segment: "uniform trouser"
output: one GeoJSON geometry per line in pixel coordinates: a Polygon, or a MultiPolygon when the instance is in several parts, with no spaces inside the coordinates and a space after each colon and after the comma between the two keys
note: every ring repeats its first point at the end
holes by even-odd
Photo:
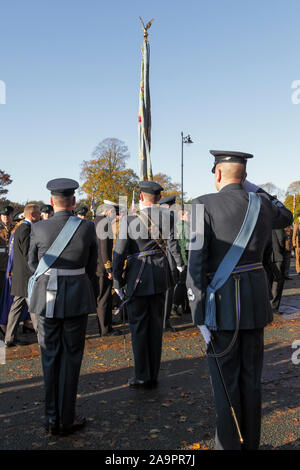
{"type": "Polygon", "coordinates": [[[280,305],[283,290],[284,284],[284,279],[285,273],[284,275],[285,267],[285,260],[277,262],[272,263],[272,288],[271,286],[272,293],[271,306],[273,310],[278,310],[280,305]]]}
{"type": "Polygon", "coordinates": [[[81,315],[79,316],[61,319],[52,318],[38,317],[38,334],[41,351],[45,391],[45,415],[46,421],[50,419],[59,420],[63,426],[67,426],[73,424],[75,417],[75,408],[78,383],[84,348],[88,315],[81,315]]]}
{"type": "MultiPolygon", "coordinates": [[[[16,335],[18,326],[22,313],[24,309],[28,304],[27,298],[24,297],[14,296],[13,302],[10,309],[8,316],[5,338],[5,342],[12,342],[16,339],[16,335]]],[[[37,331],[37,319],[35,313],[30,313],[30,315],[35,331],[37,331]]]]}
{"type": "Polygon", "coordinates": [[[287,277],[289,276],[290,267],[291,259],[291,251],[286,251],[284,255],[284,276],[287,277]]]}
{"type": "Polygon", "coordinates": [[[107,275],[102,275],[104,276],[99,276],[99,290],[97,298],[97,312],[99,328],[100,334],[103,335],[111,331],[112,329],[112,281],[108,279],[107,275]]]}
{"type": "Polygon", "coordinates": [[[174,286],[171,286],[166,292],[165,297],[164,316],[164,321],[163,328],[167,328],[166,327],[170,322],[170,317],[172,309],[174,294],[174,286]]]}
{"type": "Polygon", "coordinates": [[[132,340],[132,345],[134,357],[135,369],[135,375],[136,379],[147,381],[156,381],[159,373],[161,357],[165,296],[165,292],[149,296],[136,296],[132,301],[127,304],[128,316],[132,340]]]}
{"type": "MultiPolygon", "coordinates": [[[[255,329],[251,330],[240,330],[236,341],[231,351],[225,356],[218,359],[230,399],[240,425],[241,433],[245,443],[241,446],[238,435],[217,366],[215,358],[209,357],[208,360],[216,410],[216,437],[215,446],[216,450],[237,450],[241,449],[250,450],[258,449],[260,440],[261,418],[261,376],[263,364],[263,356],[264,342],[263,329],[255,329]]],[[[215,353],[223,351],[228,347],[233,335],[233,331],[213,331],[215,353]]],[[[208,346],[208,353],[212,353],[211,346],[208,346]]]]}

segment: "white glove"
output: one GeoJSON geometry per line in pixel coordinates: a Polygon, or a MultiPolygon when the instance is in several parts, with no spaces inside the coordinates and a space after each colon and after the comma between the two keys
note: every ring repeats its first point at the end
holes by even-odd
{"type": "Polygon", "coordinates": [[[117,294],[120,298],[122,301],[124,297],[121,289],[114,289],[117,294]]]}
{"type": "Polygon", "coordinates": [[[246,192],[254,192],[256,193],[258,191],[259,187],[252,183],[247,180],[245,180],[243,184],[243,187],[246,192]]]}
{"type": "Polygon", "coordinates": [[[211,333],[209,329],[208,329],[206,325],[197,325],[197,326],[201,332],[202,335],[207,345],[209,343],[211,339],[211,333]]]}
{"type": "Polygon", "coordinates": [[[185,267],[179,266],[177,266],[177,270],[178,268],[179,272],[183,272],[184,268],[185,267]]]}

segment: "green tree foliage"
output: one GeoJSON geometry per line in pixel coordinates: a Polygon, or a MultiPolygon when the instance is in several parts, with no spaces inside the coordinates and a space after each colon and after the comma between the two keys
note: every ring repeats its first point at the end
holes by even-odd
{"type": "Polygon", "coordinates": [[[126,167],[126,163],[129,157],[128,148],[123,142],[115,138],[107,138],[98,144],[92,155],[92,159],[88,161],[84,161],[81,166],[81,173],[80,178],[82,182],[80,192],[87,194],[88,207],[90,204],[94,193],[94,207],[96,207],[106,199],[116,202],[118,202],[120,196],[126,196],[131,202],[133,190],[138,187],[138,177],[132,169],[126,167]]]}

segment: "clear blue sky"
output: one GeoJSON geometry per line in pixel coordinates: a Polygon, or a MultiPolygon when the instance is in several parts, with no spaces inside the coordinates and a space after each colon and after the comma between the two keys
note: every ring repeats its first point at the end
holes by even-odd
{"type": "Polygon", "coordinates": [[[151,50],[150,77],[152,116],[152,171],[168,173],[174,182],[180,182],[180,133],[190,134],[195,144],[184,148],[184,188],[190,198],[214,190],[211,168],[213,159],[209,152],[210,148],[252,152],[255,157],[248,165],[249,179],[257,183],[271,182],[284,189],[300,177],[300,106],[292,103],[292,81],[300,79],[300,37],[299,28],[300,0],[166,0],[142,2],[137,0],[25,0],[11,0],[0,5],[0,79],[7,84],[6,105],[0,104],[0,168],[5,170],[13,177],[13,183],[9,188],[8,199],[21,202],[31,199],[48,201],[49,195],[45,187],[48,180],[57,177],[79,178],[81,161],[90,159],[96,144],[109,136],[125,141],[131,155],[128,165],[138,173],[138,151],[137,128],[141,51],[143,34],[139,16],[146,22],[154,18],[149,37],[151,50]]]}

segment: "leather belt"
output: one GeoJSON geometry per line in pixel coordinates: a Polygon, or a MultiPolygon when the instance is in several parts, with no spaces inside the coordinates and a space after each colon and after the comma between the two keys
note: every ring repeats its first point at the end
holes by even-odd
{"type": "Polygon", "coordinates": [[[157,254],[164,254],[162,250],[160,249],[155,249],[153,250],[146,251],[142,252],[138,252],[130,255],[128,255],[127,260],[134,258],[138,258],[146,256],[149,256],[157,254]]]}

